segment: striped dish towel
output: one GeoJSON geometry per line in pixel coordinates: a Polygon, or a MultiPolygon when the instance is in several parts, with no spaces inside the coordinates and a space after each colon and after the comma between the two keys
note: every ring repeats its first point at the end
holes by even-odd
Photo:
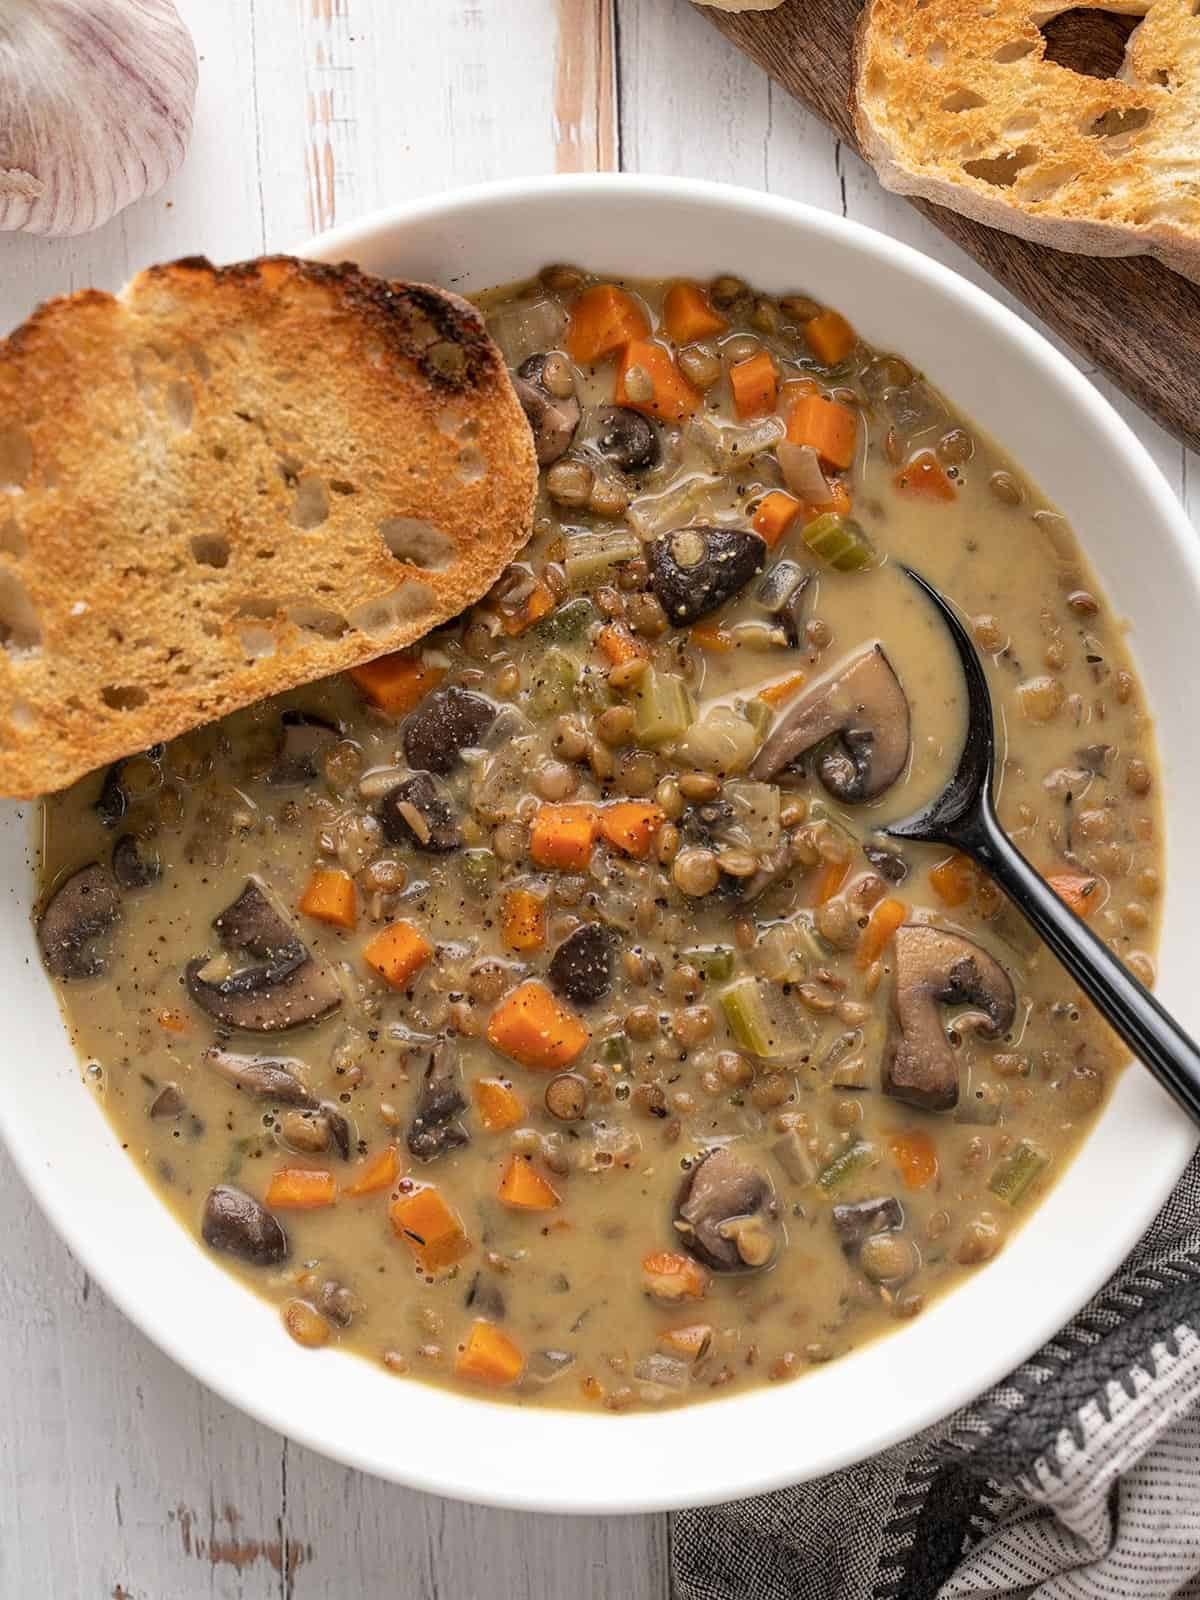
{"type": "Polygon", "coordinates": [[[906,1443],[826,1479],[724,1506],[690,1511],[677,1517],[673,1554],[678,1600],[1158,1600],[1177,1595],[1200,1600],[1200,1161],[1197,1157],[1132,1258],[1076,1319],[1040,1352],[973,1405],[906,1443]]]}

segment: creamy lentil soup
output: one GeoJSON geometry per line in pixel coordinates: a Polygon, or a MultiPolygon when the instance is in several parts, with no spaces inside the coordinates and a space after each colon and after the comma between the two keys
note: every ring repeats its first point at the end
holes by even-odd
{"type": "Polygon", "coordinates": [[[410,652],[255,707],[47,799],[39,938],[82,1060],[124,1145],[186,1228],[279,1309],[300,1344],[340,1344],[401,1373],[555,1406],[658,1407],[791,1378],[908,1318],[998,1250],[1062,1169],[1100,1107],[1123,1051],[993,886],[961,857],[889,840],[880,827],[931,797],[952,770],[963,734],[963,693],[947,638],[899,563],[920,568],[971,619],[1005,735],[998,809],[1020,845],[1063,895],[1149,982],[1161,864],[1151,727],[1116,624],[1066,523],[1029,480],[899,357],[868,348],[838,313],[801,295],[761,296],[740,282],[612,283],[561,266],[482,299],[533,426],[542,474],[535,540],[481,605],[410,652]]]}

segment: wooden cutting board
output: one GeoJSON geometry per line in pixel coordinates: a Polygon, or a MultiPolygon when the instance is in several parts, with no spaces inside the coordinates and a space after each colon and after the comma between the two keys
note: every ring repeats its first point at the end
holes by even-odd
{"type": "MultiPolygon", "coordinates": [[[[1050,326],[1083,357],[1106,371],[1118,386],[1187,446],[1200,451],[1200,288],[1147,257],[1115,259],[1090,258],[1049,249],[984,226],[946,209],[915,198],[911,203],[1050,326]]],[[[851,42],[861,0],[786,0],[774,11],[731,14],[700,6],[713,23],[848,144],[857,149],[850,110],[851,42]]],[[[1058,59],[1110,76],[1114,47],[1119,61],[1125,38],[1092,31],[1085,37],[1060,38],[1058,59]]],[[[1111,28],[1128,28],[1128,19],[1114,19],[1111,28]]]]}

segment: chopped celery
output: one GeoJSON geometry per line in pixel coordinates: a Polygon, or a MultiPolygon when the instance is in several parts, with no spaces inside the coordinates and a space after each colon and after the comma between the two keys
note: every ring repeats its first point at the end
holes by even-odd
{"type": "Polygon", "coordinates": [[[687,731],[693,720],[694,710],[687,686],[681,676],[648,668],[639,681],[634,695],[635,713],[635,737],[639,744],[650,746],[661,745],[679,738],[687,731]]]}
{"type": "Polygon", "coordinates": [[[988,1189],[1007,1205],[1014,1206],[1022,1200],[1034,1181],[1049,1165],[1050,1156],[1030,1140],[1022,1138],[1014,1148],[994,1169],[988,1183],[988,1189]]]}
{"type": "Polygon", "coordinates": [[[874,1165],[877,1159],[877,1152],[874,1145],[864,1140],[858,1140],[834,1157],[819,1173],[816,1180],[819,1187],[827,1192],[837,1189],[847,1180],[874,1165]]]}
{"type": "Polygon", "coordinates": [[[601,1059],[608,1063],[628,1067],[633,1059],[629,1041],[623,1031],[607,1036],[601,1043],[600,1048],[601,1059]]]}
{"type": "Polygon", "coordinates": [[[528,637],[544,645],[558,645],[578,642],[584,639],[591,627],[600,621],[600,614],[590,600],[580,597],[560,606],[526,631],[528,637]]]}
{"type": "Polygon", "coordinates": [[[765,1058],[772,1053],[773,1042],[770,1018],[757,980],[748,976],[721,992],[720,1001],[727,1023],[737,1042],[752,1054],[765,1058]]]}
{"type": "Polygon", "coordinates": [[[736,826],[744,833],[747,847],[757,851],[770,851],[780,840],[780,828],[781,794],[778,785],[745,780],[732,780],[723,785],[723,797],[734,809],[736,826]]]}
{"type": "Polygon", "coordinates": [[[873,547],[859,524],[854,520],[835,513],[825,513],[805,525],[802,532],[803,541],[811,551],[836,570],[846,572],[861,570],[872,565],[875,559],[873,547]]]}
{"type": "Polygon", "coordinates": [[[734,951],[729,947],[721,946],[699,946],[683,950],[684,960],[698,968],[705,981],[725,981],[733,976],[735,961],[734,951]]]}
{"type": "Polygon", "coordinates": [[[580,702],[594,713],[598,714],[612,705],[615,698],[609,687],[604,673],[590,666],[585,665],[577,685],[577,691],[580,702]]]}
{"type": "Polygon", "coordinates": [[[772,1144],[771,1151],[788,1178],[797,1185],[807,1185],[813,1182],[816,1176],[816,1169],[806,1144],[795,1129],[791,1129],[772,1144]]]}
{"type": "Polygon", "coordinates": [[[763,977],[778,983],[803,981],[808,975],[811,953],[811,946],[804,923],[798,917],[771,925],[760,934],[755,950],[755,968],[763,977]]]}
{"type": "Polygon", "coordinates": [[[464,851],[461,860],[461,870],[466,885],[473,894],[482,897],[490,892],[494,884],[498,868],[497,859],[492,851],[484,848],[475,848],[464,851]]]}
{"type": "Polygon", "coordinates": [[[607,573],[611,567],[638,557],[642,552],[642,543],[631,529],[623,528],[612,531],[597,533],[579,531],[569,534],[566,539],[566,553],[564,565],[567,578],[572,587],[588,586],[607,573]]]}
{"type": "Polygon", "coordinates": [[[576,664],[561,649],[549,648],[538,660],[530,690],[530,702],[539,715],[549,715],[566,711],[574,705],[578,670],[576,664]]]}

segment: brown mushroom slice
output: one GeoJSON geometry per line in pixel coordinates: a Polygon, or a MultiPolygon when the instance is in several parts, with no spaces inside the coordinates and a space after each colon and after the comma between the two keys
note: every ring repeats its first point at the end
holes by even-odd
{"type": "Polygon", "coordinates": [[[342,1003],[343,994],[330,967],[314,958],[256,881],[250,879],[236,901],[214,919],[213,926],[224,949],[256,957],[259,963],[218,978],[210,975],[211,962],[201,957],[186,964],[185,979],[190,996],[209,1016],[224,1026],[258,1033],[279,1032],[310,1024],[329,1014],[342,1003]]]}
{"type": "Polygon", "coordinates": [[[1010,1027],[1015,1013],[1015,992],[1007,971],[985,949],[963,936],[938,927],[904,924],[894,935],[894,966],[893,1019],[883,1054],[882,1089],[889,1096],[925,1110],[950,1110],[956,1105],[959,1093],[958,1064],[938,1010],[941,1005],[971,1004],[981,1010],[962,1014],[954,1021],[957,1029],[971,1028],[987,1037],[996,1037],[1010,1027]]]}
{"type": "Polygon", "coordinates": [[[287,1258],[289,1247],[287,1234],[277,1219],[252,1196],[232,1186],[222,1185],[213,1189],[206,1198],[201,1227],[202,1237],[211,1250],[233,1256],[252,1265],[267,1266],[277,1265],[287,1258]]]}
{"type": "Polygon", "coordinates": [[[877,797],[901,776],[908,761],[910,749],[910,712],[906,695],[882,647],[875,643],[852,657],[807,690],[791,707],[763,744],[749,772],[752,779],[786,785],[799,781],[804,758],[824,745],[817,755],[817,773],[828,791],[843,802],[861,802],[877,797]]]}
{"type": "Polygon", "coordinates": [[[774,1191],[766,1176],[724,1146],[706,1155],[692,1170],[679,1190],[674,1225],[685,1250],[716,1272],[747,1272],[768,1266],[778,1252],[779,1238],[774,1191]]]}
{"type": "Polygon", "coordinates": [[[545,385],[544,374],[549,352],[539,352],[529,357],[522,363],[513,379],[513,385],[533,434],[536,455],[539,466],[547,466],[560,459],[570,446],[581,417],[580,403],[573,394],[563,397],[553,395],[545,385]]]}
{"type": "Polygon", "coordinates": [[[415,1112],[407,1134],[407,1144],[411,1153],[419,1159],[428,1161],[469,1143],[469,1134],[459,1119],[467,1104],[459,1078],[457,1052],[446,1040],[434,1047],[422,1079],[415,1112]]]}
{"type": "Polygon", "coordinates": [[[205,1058],[216,1072],[229,1083],[256,1098],[303,1109],[317,1109],[318,1101],[309,1091],[293,1069],[297,1063],[238,1056],[216,1049],[206,1051],[205,1058]]]}
{"type": "Polygon", "coordinates": [[[94,943],[115,924],[120,914],[120,893],[116,882],[108,869],[98,863],[91,863],[78,870],[59,885],[42,911],[37,924],[37,937],[47,971],[58,979],[80,979],[98,975],[104,971],[104,958],[94,949],[94,943]]]}

